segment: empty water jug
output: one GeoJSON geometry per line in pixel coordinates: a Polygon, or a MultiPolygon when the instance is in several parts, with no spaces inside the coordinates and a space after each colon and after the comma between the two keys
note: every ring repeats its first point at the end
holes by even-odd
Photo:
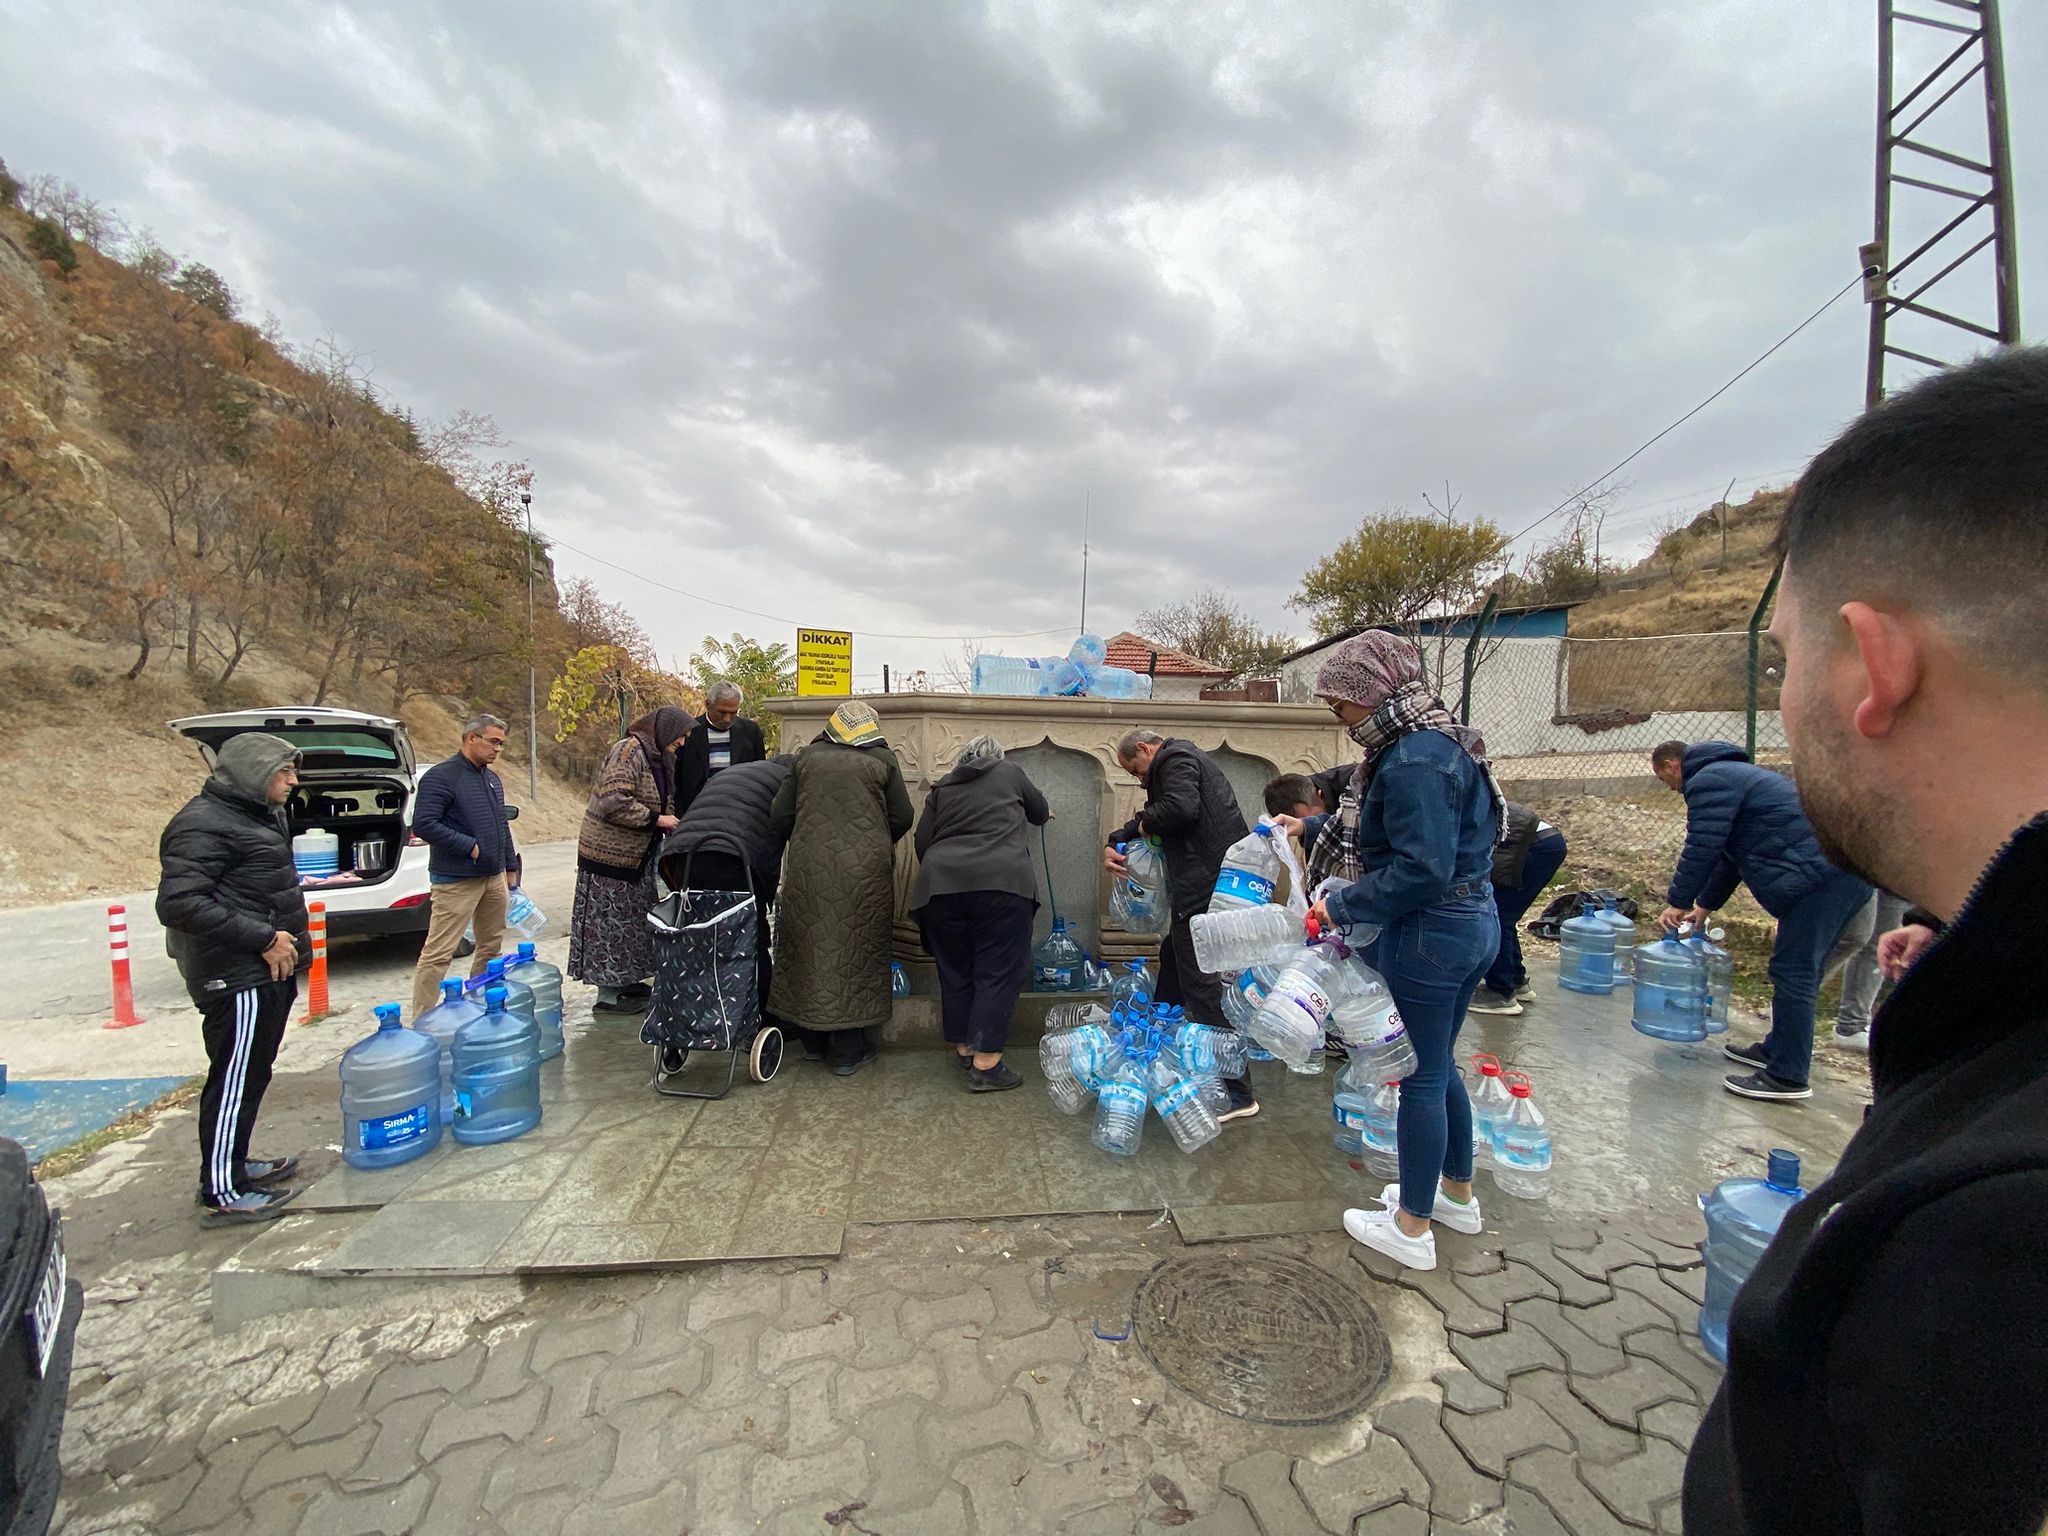
{"type": "Polygon", "coordinates": [[[985,654],[974,657],[970,690],[976,694],[1021,697],[1044,697],[1053,694],[1052,679],[1061,659],[1020,657],[985,654]]]}
{"type": "Polygon", "coordinates": [[[1260,1010],[1248,1026],[1254,1038],[1284,1064],[1302,1068],[1323,1045],[1327,1021],[1336,991],[1347,983],[1341,968],[1351,963],[1330,943],[1313,943],[1302,950],[1276,978],[1260,1010]]]}
{"type": "Polygon", "coordinates": [[[1208,910],[1212,914],[1248,908],[1264,908],[1272,901],[1284,864],[1273,842],[1275,828],[1263,817],[1252,830],[1226,850],[1214,884],[1208,910]]]}
{"type": "Polygon", "coordinates": [[[1147,963],[1141,958],[1127,961],[1120,967],[1110,986],[1110,1004],[1112,1008],[1135,1006],[1140,1009],[1150,1009],[1153,988],[1153,982],[1147,963]]]}
{"type": "Polygon", "coordinates": [[[1707,1034],[1707,971],[1705,958],[1677,936],[1667,935],[1662,940],[1637,947],[1634,962],[1634,1004],[1631,1021],[1637,1032],[1659,1040],[1685,1042],[1704,1040],[1707,1034]]]}
{"type": "Polygon", "coordinates": [[[1152,1106],[1183,1153],[1192,1153],[1220,1135],[1220,1124],[1203,1098],[1199,1076],[1190,1072],[1171,1050],[1162,1050],[1151,1066],[1152,1106]]]}
{"type": "Polygon", "coordinates": [[[452,1047],[455,1111],[451,1132],[458,1144],[475,1145],[505,1141],[535,1128],[541,1121],[538,1026],[532,1019],[507,1012],[506,988],[496,985],[486,988],[486,1014],[459,1029],[452,1047]]]}
{"type": "Polygon", "coordinates": [[[1082,961],[1080,946],[1069,934],[1064,919],[1055,919],[1049,934],[1034,947],[1032,960],[1034,984],[1039,991],[1065,992],[1079,990],[1082,961]]]}
{"type": "Polygon", "coordinates": [[[1332,1103],[1333,1139],[1337,1152],[1348,1158],[1363,1158],[1363,1136],[1369,1099],[1374,1090],[1383,1085],[1365,1080],[1355,1063],[1348,1063],[1335,1076],[1332,1103]]]}
{"type": "Polygon", "coordinates": [[[1153,692],[1153,681],[1150,676],[1120,667],[1105,666],[1095,669],[1089,678],[1086,691],[1089,697],[1119,700],[1150,700],[1153,692]]]}
{"type": "Polygon", "coordinates": [[[1717,1360],[1727,1363],[1729,1314],[1742,1284],[1753,1271],[1790,1210],[1802,1197],[1799,1156],[1790,1150],[1776,1149],[1769,1152],[1765,1179],[1726,1180],[1701,1201],[1708,1231],[1705,1246],[1705,1298],[1697,1328],[1704,1344],[1717,1360]]]}
{"type": "Polygon", "coordinates": [[[1384,1084],[1367,1094],[1360,1131],[1363,1163],[1368,1172],[1378,1178],[1398,1178],[1400,1173],[1398,1143],[1399,1084],[1384,1084]]]}
{"type": "Polygon", "coordinates": [[[315,830],[302,833],[291,839],[291,850],[296,873],[301,877],[323,879],[336,875],[339,870],[340,848],[338,835],[332,832],[315,830]]]}
{"type": "Polygon", "coordinates": [[[535,943],[529,940],[519,943],[516,957],[504,972],[507,978],[527,986],[532,993],[535,1018],[540,1030],[542,1062],[562,1056],[565,1048],[563,1025],[562,974],[559,968],[537,958],[535,943]]]}
{"type": "Polygon", "coordinates": [[[1566,989],[1588,994],[1609,994],[1615,989],[1617,930],[1594,912],[1583,913],[1560,924],[1559,985],[1566,989]]]}
{"type": "Polygon", "coordinates": [[[1044,1034],[1039,1045],[1039,1059],[1041,1074],[1055,1108],[1065,1114],[1076,1114],[1089,1098],[1089,1090],[1076,1073],[1074,1057],[1076,1042],[1073,1030],[1044,1034]]]}
{"type": "Polygon", "coordinates": [[[1473,1059],[1479,1082],[1470,1092],[1475,1167],[1492,1166],[1498,1147],[1500,1124],[1511,1108],[1511,1098],[1498,1057],[1479,1053],[1473,1059]]]}
{"type": "Polygon", "coordinates": [[[377,1032],[344,1051],[340,1063],[343,1161],[359,1169],[385,1168],[417,1158],[438,1144],[441,1135],[439,1046],[431,1037],[402,1027],[398,1003],[377,1005],[377,1032]]]}
{"type": "Polygon", "coordinates": [[[515,887],[509,891],[505,931],[530,939],[536,939],[549,921],[544,912],[522,889],[515,887]]]}
{"type": "Polygon", "coordinates": [[[1267,904],[1204,912],[1191,918],[1190,927],[1198,966],[1210,975],[1227,975],[1251,965],[1291,959],[1303,940],[1303,921],[1285,906],[1267,904]]]}
{"type": "Polygon", "coordinates": [[[440,1115],[443,1126],[453,1127],[454,1112],[452,1050],[455,1036],[463,1026],[485,1015],[483,998],[466,993],[462,981],[449,979],[442,982],[442,1000],[415,1018],[411,1028],[435,1040],[439,1051],[441,1084],[440,1115]]]}
{"type": "Polygon", "coordinates": [[[1546,1198],[1549,1190],[1553,1158],[1552,1138],[1545,1117],[1534,1101],[1530,1081],[1523,1073],[1507,1073],[1507,1091],[1511,1098],[1510,1110],[1499,1120],[1493,1167],[1494,1184],[1503,1193],[1518,1198],[1532,1200],[1546,1198]]]}
{"type": "Polygon", "coordinates": [[[1633,919],[1620,912],[1616,898],[1610,897],[1603,901],[1602,905],[1591,913],[1614,930],[1616,941],[1616,985],[1628,985],[1631,975],[1632,953],[1635,943],[1636,925],[1633,919]]]}
{"type": "Polygon", "coordinates": [[[1099,1087],[1097,1110],[1091,1141],[1101,1150],[1119,1156],[1135,1156],[1140,1149],[1148,1101],[1147,1088],[1147,1066],[1126,1056],[1120,1060],[1107,1080],[1099,1087]]]}
{"type": "Polygon", "coordinates": [[[1719,942],[1726,936],[1723,929],[1715,928],[1705,935],[1695,934],[1687,942],[1705,961],[1708,1001],[1706,1026],[1708,1034],[1726,1033],[1729,1025],[1729,1011],[1732,998],[1732,980],[1734,964],[1732,954],[1719,942]]]}
{"type": "MultiPolygon", "coordinates": [[[[1225,985],[1223,996],[1223,1005],[1226,1018],[1239,1031],[1245,1031],[1263,1003],[1283,965],[1267,963],[1247,967],[1225,985]]],[[[1262,1053],[1253,1059],[1270,1059],[1270,1053],[1262,1053]]]]}
{"type": "Polygon", "coordinates": [[[1172,917],[1170,898],[1166,890],[1163,854],[1156,839],[1146,838],[1116,846],[1127,862],[1121,875],[1111,877],[1110,910],[1120,925],[1130,934],[1163,935],[1170,929],[1172,917]]]}
{"type": "Polygon", "coordinates": [[[1241,1077],[1246,1069],[1247,1061],[1244,1037],[1234,1031],[1180,1019],[1175,1022],[1170,1038],[1171,1045],[1179,1060],[1190,1074],[1227,1078],[1241,1077]]]}

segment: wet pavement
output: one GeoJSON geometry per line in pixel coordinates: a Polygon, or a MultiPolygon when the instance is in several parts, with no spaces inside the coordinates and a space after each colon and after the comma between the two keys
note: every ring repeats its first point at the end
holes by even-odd
{"type": "MultiPolygon", "coordinates": [[[[1483,1175],[1487,1232],[1439,1237],[1441,1269],[1401,1273],[1335,1231],[1346,1201],[1379,1187],[1331,1147],[1328,1083],[1261,1068],[1263,1114],[1186,1159],[1149,1128],[1146,1154],[1120,1166],[1087,1147],[1085,1122],[1056,1116],[1037,1083],[1010,1095],[969,1098],[942,1049],[904,1045],[850,1081],[792,1060],[784,1078],[739,1086],[724,1106],[658,1101],[646,1086],[645,1052],[619,1050],[620,1091],[551,1105],[553,1141],[516,1160],[561,1161],[551,1178],[536,1172],[495,1252],[521,1230],[757,1223],[816,1234],[818,1253],[566,1275],[511,1261],[468,1277],[336,1272],[251,1309],[248,1326],[217,1334],[213,1275],[254,1265],[249,1233],[201,1232],[190,1222],[189,1112],[56,1184],[87,1286],[58,1529],[75,1532],[1201,1532],[1674,1530],[1684,1449],[1719,1376],[1692,1336],[1700,1289],[1698,1193],[1778,1146],[1799,1149],[1812,1184],[1860,1118],[1863,1062],[1823,1048],[1816,1100],[1802,1107],[1754,1105],[1719,1091],[1719,1049],[1654,1043],[1626,1027],[1626,998],[1582,999],[1542,982],[1528,1015],[1469,1023],[1462,1050],[1491,1049],[1528,1072],[1556,1126],[1558,1173],[1549,1200],[1500,1197],[1483,1175]],[[1176,1285],[1166,1262],[1298,1266],[1261,1307],[1221,1283],[1176,1285]],[[1267,1395],[1202,1385],[1188,1375],[1201,1346],[1152,1328],[1170,1312],[1267,1395]],[[529,1226],[581,1163],[581,1209],[609,1198],[604,1219],[529,1226]],[[1335,1378],[1366,1331],[1362,1309],[1384,1342],[1377,1388],[1335,1378]],[[1300,1370],[1302,1346],[1329,1353],[1330,1380],[1300,1370]]],[[[325,1254],[410,1206],[432,1214],[490,1202],[433,1200],[426,1180],[514,1177],[504,1169],[461,1169],[452,1150],[376,1209],[327,1212],[285,1226],[343,1235],[325,1254]]],[[[287,1075],[266,1110],[264,1146],[333,1139],[332,1073],[287,1075]]],[[[607,1048],[572,1038],[595,1071],[607,1048]]]]}

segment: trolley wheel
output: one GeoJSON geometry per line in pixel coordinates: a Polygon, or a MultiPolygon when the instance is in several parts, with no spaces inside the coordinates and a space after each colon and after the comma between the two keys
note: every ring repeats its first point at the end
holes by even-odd
{"type": "Polygon", "coordinates": [[[757,1083],[766,1083],[775,1076],[782,1061],[784,1044],[781,1030],[773,1025],[765,1025],[756,1033],[750,1049],[748,1067],[750,1079],[757,1083]]]}
{"type": "Polygon", "coordinates": [[[680,1074],[686,1066],[690,1055],[688,1048],[674,1045],[657,1046],[656,1075],[658,1079],[666,1079],[680,1074]]]}

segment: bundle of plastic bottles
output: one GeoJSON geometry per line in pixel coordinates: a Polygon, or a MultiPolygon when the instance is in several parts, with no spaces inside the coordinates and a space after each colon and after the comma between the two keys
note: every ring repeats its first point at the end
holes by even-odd
{"type": "Polygon", "coordinates": [[[974,694],[1029,697],[1091,697],[1121,699],[1150,699],[1152,692],[1152,677],[1124,668],[1106,665],[1106,643],[1096,634],[1081,633],[1064,657],[1013,657],[991,654],[975,656],[971,690],[974,694]]]}
{"type": "Polygon", "coordinates": [[[1177,1005],[1150,1005],[1149,998],[1135,993],[1109,1010],[1090,1006],[1073,1027],[1046,1033],[1040,1044],[1040,1066],[1056,1109],[1077,1115],[1093,1096],[1096,1106],[1091,1139],[1099,1149],[1117,1156],[1135,1156],[1140,1149],[1148,1106],[1163,1122],[1179,1149],[1190,1154],[1219,1136],[1218,1110],[1227,1102],[1222,1080],[1242,1076],[1246,1067],[1245,1040],[1235,1032],[1189,1021],[1177,1005]]]}

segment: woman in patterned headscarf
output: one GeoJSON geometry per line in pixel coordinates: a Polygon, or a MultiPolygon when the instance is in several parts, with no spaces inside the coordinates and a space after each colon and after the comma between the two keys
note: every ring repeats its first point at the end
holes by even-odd
{"type": "Polygon", "coordinates": [[[1472,1194],[1472,1116],[1465,1090],[1453,1063],[1456,1039],[1475,989],[1495,955],[1499,939],[1490,878],[1493,850],[1501,831],[1503,804],[1478,733],[1458,723],[1428,685],[1416,645],[1390,632],[1368,631],[1339,645],[1319,670],[1315,690],[1366,754],[1341,795],[1338,813],[1309,821],[1311,887],[1330,877],[1349,881],[1316,904],[1316,917],[1356,933],[1379,929],[1367,957],[1385,977],[1420,1062],[1401,1086],[1399,1121],[1400,1182],[1382,1193],[1383,1208],[1348,1211],[1344,1223],[1353,1238],[1415,1269],[1436,1267],[1432,1220],[1461,1232],[1481,1231],[1479,1206],[1472,1194]]]}

